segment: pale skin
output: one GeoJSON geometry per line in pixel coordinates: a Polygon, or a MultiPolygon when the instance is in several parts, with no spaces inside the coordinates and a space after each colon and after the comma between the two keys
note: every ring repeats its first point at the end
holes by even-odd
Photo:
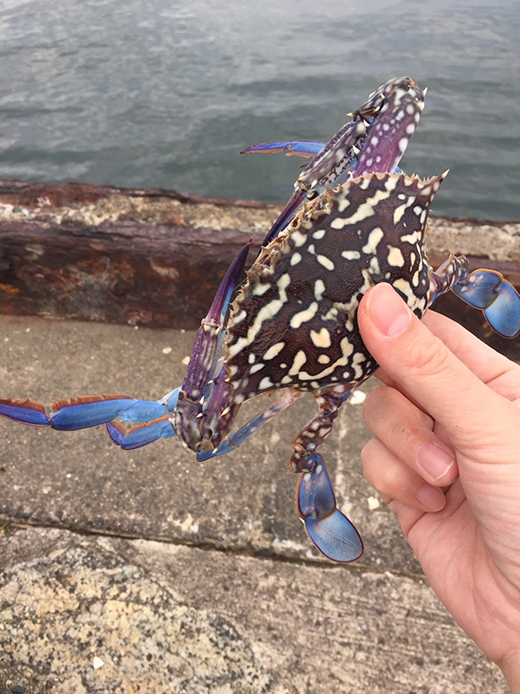
{"type": "Polygon", "coordinates": [[[454,322],[430,310],[420,322],[390,286],[381,284],[369,291],[362,301],[357,315],[363,339],[381,367],[378,376],[386,385],[371,392],[365,403],[365,418],[375,438],[368,442],[362,451],[363,472],[394,514],[438,597],[465,631],[502,670],[513,693],[520,694],[520,367],[491,349],[454,322]]]}

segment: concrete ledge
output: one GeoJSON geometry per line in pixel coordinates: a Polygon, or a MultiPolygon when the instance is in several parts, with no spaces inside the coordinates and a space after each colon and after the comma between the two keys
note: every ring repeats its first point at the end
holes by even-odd
{"type": "MultiPolygon", "coordinates": [[[[433,693],[507,692],[499,672],[458,629],[432,593],[393,518],[363,478],[358,454],[368,437],[360,406],[346,404],[323,450],[340,505],[356,523],[366,542],[366,555],[350,568],[331,565],[311,548],[293,507],[296,476],[286,471],[292,437],[314,410],[307,397],[255,435],[242,450],[202,465],[174,439],[126,453],[112,445],[102,430],[62,433],[0,421],[0,673],[0,692],[13,682],[28,694],[57,691],[61,694],[159,692],[265,692],[309,694],[337,692],[433,693]]],[[[190,332],[0,316],[0,378],[3,396],[31,396],[44,402],[81,393],[112,392],[155,398],[180,383],[194,335],[190,332]]]]}
{"type": "MultiPolygon", "coordinates": [[[[42,184],[0,179],[0,314],[29,315],[189,329],[196,328],[208,309],[215,291],[231,260],[249,237],[260,244],[280,210],[279,206],[249,201],[230,201],[163,190],[128,189],[84,184],[42,184]]],[[[428,240],[430,263],[437,268],[451,252],[467,254],[471,268],[485,267],[499,271],[520,289],[520,224],[447,219],[432,217],[428,240]]],[[[514,343],[491,335],[479,311],[472,310],[454,296],[440,298],[435,308],[454,318],[512,358],[520,359],[520,350],[514,343]]]]}
{"type": "Polygon", "coordinates": [[[370,692],[376,694],[422,692],[433,694],[508,691],[497,669],[488,662],[443,611],[424,581],[382,573],[316,567],[251,558],[149,542],[78,536],[64,530],[28,529],[0,539],[3,568],[0,580],[0,688],[14,682],[27,694],[55,691],[61,694],[111,693],[206,693],[231,694],[275,692],[317,694],[370,692]]]}

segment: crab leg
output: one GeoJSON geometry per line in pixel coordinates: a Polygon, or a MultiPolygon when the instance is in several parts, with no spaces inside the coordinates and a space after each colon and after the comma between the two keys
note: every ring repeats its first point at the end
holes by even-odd
{"type": "MultiPolygon", "coordinates": [[[[307,445],[307,450],[314,450],[320,445],[331,430],[341,405],[345,402],[351,393],[346,385],[324,390],[316,398],[320,405],[320,412],[304,428],[295,440],[295,456],[298,461],[298,471],[302,473],[297,486],[297,511],[304,523],[307,534],[318,550],[330,559],[339,562],[351,562],[359,558],[363,552],[363,543],[355,527],[337,507],[333,488],[322,457],[315,452],[309,453],[302,449],[307,445]]],[[[303,396],[301,392],[289,390],[212,451],[198,451],[197,460],[204,461],[234,451],[262,426],[303,396]]]]}
{"type": "Polygon", "coordinates": [[[82,396],[69,400],[59,400],[51,406],[51,411],[48,415],[45,408],[41,403],[30,400],[18,400],[4,399],[0,400],[0,415],[21,423],[39,426],[49,426],[56,430],[70,431],[92,427],[107,423],[118,418],[122,421],[131,422],[145,422],[157,419],[172,411],[176,401],[176,391],[172,391],[159,400],[155,401],[146,401],[119,395],[89,396],[82,396]]]}
{"type": "Polygon", "coordinates": [[[317,154],[326,144],[322,142],[312,141],[276,141],[274,142],[268,142],[248,147],[238,152],[238,154],[261,153],[276,153],[285,152],[287,156],[298,156],[310,158],[317,154]]]}
{"type": "Polygon", "coordinates": [[[125,433],[125,430],[120,423],[106,422],[106,429],[109,436],[113,442],[124,450],[133,450],[150,444],[162,438],[170,438],[176,436],[176,433],[171,422],[170,416],[167,415],[150,422],[135,426],[125,433]]]}
{"type": "Polygon", "coordinates": [[[394,173],[419,120],[424,104],[425,91],[421,92],[416,82],[408,77],[391,79],[370,95],[367,101],[351,115],[353,120],[347,123],[325,144],[315,141],[280,141],[265,143],[246,148],[238,153],[278,152],[285,151],[290,155],[311,156],[316,149],[315,155],[304,168],[297,180],[291,197],[264,240],[263,247],[271,242],[287,224],[305,199],[312,199],[347,173],[347,178],[372,173],[394,173]],[[388,148],[387,142],[395,143],[392,148],[388,148]]]}
{"type": "Polygon", "coordinates": [[[437,270],[430,272],[429,306],[441,295],[453,289],[456,284],[467,279],[469,263],[465,256],[454,256],[452,253],[437,270]]]}
{"type": "Polygon", "coordinates": [[[403,155],[419,121],[424,105],[425,89],[422,93],[414,81],[412,84],[405,83],[394,88],[387,97],[380,113],[371,126],[364,145],[358,157],[357,163],[353,176],[357,177],[374,173],[394,173],[403,155]]]}
{"type": "Polygon", "coordinates": [[[303,393],[293,390],[286,390],[284,394],[268,406],[262,411],[228,438],[220,443],[215,450],[201,451],[196,455],[199,462],[230,453],[241,445],[248,439],[262,426],[291,405],[298,399],[302,397],[303,393]]]}
{"type": "Polygon", "coordinates": [[[155,416],[149,416],[143,417],[146,413],[133,408],[120,413],[116,419],[106,422],[106,429],[109,436],[114,443],[125,450],[132,450],[152,443],[161,438],[170,438],[176,436],[171,419],[171,414],[174,410],[178,401],[179,387],[162,398],[163,408],[161,412],[155,411],[155,416]]]}
{"type": "Polygon", "coordinates": [[[342,563],[355,561],[362,555],[364,550],[362,540],[356,528],[342,512],[337,508],[335,496],[325,464],[321,455],[313,452],[307,459],[309,471],[301,475],[297,488],[296,496],[297,510],[303,522],[309,538],[319,551],[331,560],[342,563]]]}
{"type": "Polygon", "coordinates": [[[482,310],[484,317],[493,330],[502,336],[508,338],[515,338],[520,332],[520,295],[512,284],[505,280],[500,273],[492,270],[480,269],[474,271],[468,275],[468,260],[463,256],[451,256],[430,276],[430,292],[429,305],[433,303],[438,296],[451,290],[461,299],[474,308],[482,310]]]}
{"type": "Polygon", "coordinates": [[[294,450],[290,462],[290,469],[294,472],[304,472],[309,470],[308,459],[323,443],[326,438],[331,432],[341,406],[350,396],[352,392],[359,384],[345,383],[323,389],[314,395],[318,408],[318,412],[300,431],[293,441],[294,450]]]}
{"type": "Polygon", "coordinates": [[[355,165],[359,148],[366,138],[367,124],[361,119],[346,124],[324,145],[320,151],[304,168],[297,180],[292,194],[284,209],[275,222],[263,242],[263,246],[268,245],[287,224],[305,199],[313,199],[328,186],[332,184],[350,167],[355,165]]]}
{"type": "Polygon", "coordinates": [[[355,164],[359,148],[366,138],[367,124],[361,119],[346,124],[328,141],[320,151],[304,168],[297,180],[292,194],[284,209],[275,222],[265,238],[262,245],[267,246],[287,224],[305,199],[313,199],[327,187],[335,182],[347,169],[355,164]]]}
{"type": "Polygon", "coordinates": [[[460,280],[453,288],[454,293],[471,306],[482,310],[484,317],[494,331],[506,338],[515,338],[520,332],[520,295],[512,284],[505,280],[499,272],[483,269],[477,269],[466,278],[460,280]]]}
{"type": "Polygon", "coordinates": [[[182,388],[173,391],[157,401],[147,401],[121,396],[87,396],[67,401],[61,400],[51,406],[52,412],[48,415],[43,405],[31,400],[0,400],[0,414],[18,422],[62,430],[76,430],[106,424],[107,431],[113,442],[125,449],[134,449],[148,444],[160,438],[167,438],[177,435],[169,415],[177,408],[179,400],[184,399],[184,411],[187,405],[196,410],[192,425],[197,430],[200,423],[196,417],[201,414],[203,404],[208,392],[222,342],[224,321],[232,294],[240,278],[251,242],[247,242],[230,266],[219,288],[208,313],[197,333],[193,355],[182,388]],[[198,392],[199,402],[193,401],[198,392]],[[192,398],[186,397],[187,392],[192,398]]]}
{"type": "Polygon", "coordinates": [[[179,391],[178,402],[173,415],[172,422],[175,430],[183,442],[193,450],[197,451],[201,440],[201,420],[203,416],[204,405],[219,356],[226,315],[232,294],[239,282],[252,241],[249,241],[239,252],[229,267],[217,291],[207,315],[202,321],[196,335],[193,351],[185,377],[179,391]]]}
{"type": "Polygon", "coordinates": [[[349,562],[358,559],[363,552],[363,543],[355,527],[337,507],[333,488],[323,458],[316,451],[331,431],[341,406],[348,398],[354,389],[351,384],[341,384],[324,389],[314,396],[319,407],[317,415],[310,420],[293,441],[294,452],[289,465],[293,471],[302,473],[297,486],[296,502],[298,514],[304,523],[307,534],[317,549],[330,559],[339,562],[349,562]]]}

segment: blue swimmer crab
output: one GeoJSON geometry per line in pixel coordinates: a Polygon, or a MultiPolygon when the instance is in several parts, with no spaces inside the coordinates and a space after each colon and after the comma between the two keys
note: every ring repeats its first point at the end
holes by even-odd
{"type": "Polygon", "coordinates": [[[240,281],[251,243],[246,243],[232,262],[197,333],[190,362],[182,385],[155,402],[110,395],[56,401],[49,410],[33,400],[0,399],[0,414],[18,422],[68,431],[104,424],[111,439],[125,450],[137,448],[175,435],[203,461],[235,450],[264,424],[307,392],[313,393],[319,411],[294,438],[290,469],[300,474],[297,489],[297,511],[313,544],[327,557],[336,562],[351,562],[362,556],[363,543],[355,527],[338,508],[323,458],[317,451],[331,431],[340,407],[354,390],[374,373],[378,366],[360,339],[356,313],[361,297],[376,282],[389,282],[419,318],[440,294],[451,290],[473,307],[480,309],[493,330],[512,338],[520,332],[520,295],[498,272],[482,269],[469,274],[467,258],[452,255],[434,272],[423,248],[430,204],[446,174],[425,180],[408,176],[397,167],[423,111],[425,94],[413,79],[404,77],[390,80],[376,90],[327,144],[313,141],[271,142],[247,148],[246,153],[282,151],[309,158],[298,178],[289,201],[268,234],[244,281],[240,281]],[[255,396],[279,390],[280,395],[244,426],[231,434],[232,426],[241,404],[255,396]]]}

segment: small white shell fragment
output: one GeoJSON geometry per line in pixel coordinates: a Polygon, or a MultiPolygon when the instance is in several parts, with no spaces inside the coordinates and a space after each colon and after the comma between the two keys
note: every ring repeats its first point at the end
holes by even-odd
{"type": "Polygon", "coordinates": [[[182,364],[187,366],[189,364],[190,358],[189,356],[185,356],[182,361],[182,364]]]}
{"type": "Polygon", "coordinates": [[[373,511],[374,510],[380,507],[380,501],[375,497],[371,496],[367,498],[367,503],[369,510],[373,511]]]}
{"type": "Polygon", "coordinates": [[[354,405],[362,404],[365,400],[367,396],[364,392],[357,390],[350,397],[349,402],[354,405]]]}
{"type": "Polygon", "coordinates": [[[166,347],[162,349],[162,353],[166,355],[170,354],[172,351],[172,347],[166,347]]]}
{"type": "Polygon", "coordinates": [[[104,665],[104,661],[100,658],[96,656],[96,657],[93,658],[93,666],[95,670],[99,669],[100,668],[104,665]]]}

